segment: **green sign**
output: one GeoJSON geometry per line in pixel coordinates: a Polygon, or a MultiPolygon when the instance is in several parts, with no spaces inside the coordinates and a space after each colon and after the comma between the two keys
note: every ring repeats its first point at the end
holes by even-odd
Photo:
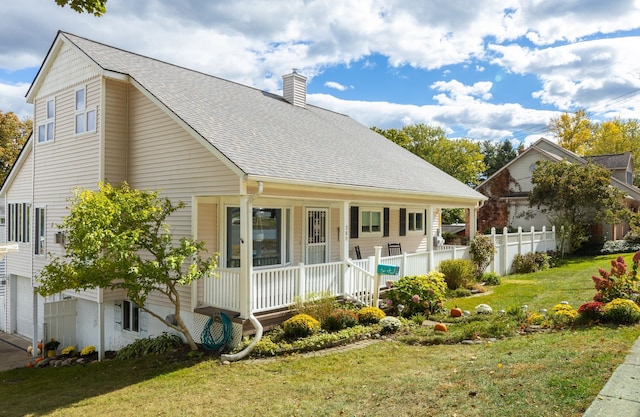
{"type": "Polygon", "coordinates": [[[399,266],[393,265],[378,264],[377,269],[377,273],[380,275],[397,275],[399,272],[399,266]]]}

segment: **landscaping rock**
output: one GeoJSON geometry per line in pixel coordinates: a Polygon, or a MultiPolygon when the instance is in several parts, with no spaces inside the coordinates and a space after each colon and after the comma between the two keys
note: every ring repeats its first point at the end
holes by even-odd
{"type": "Polygon", "coordinates": [[[480,304],[474,308],[478,314],[488,314],[492,313],[493,310],[492,309],[489,305],[485,304],[480,304]]]}

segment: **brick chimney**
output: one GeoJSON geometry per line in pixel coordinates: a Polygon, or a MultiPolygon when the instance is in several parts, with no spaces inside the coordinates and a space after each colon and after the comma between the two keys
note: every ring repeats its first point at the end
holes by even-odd
{"type": "Polygon", "coordinates": [[[283,98],[295,106],[306,108],[306,77],[298,74],[296,69],[293,69],[292,73],[283,76],[283,98]]]}

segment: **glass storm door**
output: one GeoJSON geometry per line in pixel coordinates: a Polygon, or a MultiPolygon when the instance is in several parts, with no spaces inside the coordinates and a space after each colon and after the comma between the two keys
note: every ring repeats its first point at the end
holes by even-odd
{"type": "Polygon", "coordinates": [[[327,260],[328,244],[328,209],[307,209],[307,222],[306,257],[306,264],[312,264],[325,263],[327,260]]]}

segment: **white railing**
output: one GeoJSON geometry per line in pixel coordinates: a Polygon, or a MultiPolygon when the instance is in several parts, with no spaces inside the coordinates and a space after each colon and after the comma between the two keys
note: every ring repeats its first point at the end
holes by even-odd
{"type": "MultiPolygon", "coordinates": [[[[375,257],[365,259],[309,265],[300,264],[295,266],[254,270],[251,281],[251,295],[253,302],[253,311],[260,312],[287,307],[311,293],[328,293],[334,296],[344,296],[353,298],[364,304],[373,305],[375,257]]],[[[506,228],[501,235],[492,230],[490,237],[496,248],[494,260],[488,269],[501,275],[508,274],[515,254],[525,254],[531,252],[544,252],[556,249],[555,228],[548,232],[545,228],[537,232],[532,228],[530,232],[524,232],[520,229],[515,233],[507,233],[506,228]]],[[[380,263],[399,266],[399,274],[394,276],[380,276],[379,287],[384,287],[387,281],[397,281],[400,277],[425,274],[434,269],[445,259],[470,259],[469,247],[461,246],[443,245],[430,252],[406,253],[399,255],[380,258],[380,263]]],[[[238,269],[219,269],[219,278],[205,278],[205,287],[204,302],[212,306],[233,311],[240,311],[240,275],[238,269]]]]}

